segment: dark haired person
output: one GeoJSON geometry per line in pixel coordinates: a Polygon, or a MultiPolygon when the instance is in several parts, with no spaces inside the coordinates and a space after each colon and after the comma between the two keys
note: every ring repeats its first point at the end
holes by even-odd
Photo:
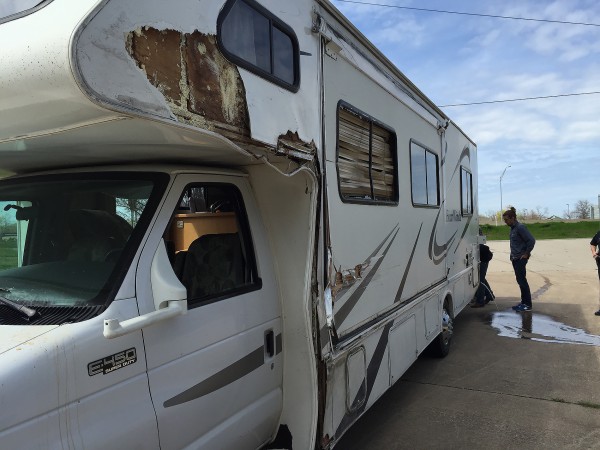
{"type": "MultiPolygon", "coordinates": [[[[595,234],[590,243],[590,247],[592,255],[596,262],[598,270],[599,278],[600,281],[600,255],[598,252],[600,244],[600,231],[595,234]]],[[[599,310],[594,313],[596,316],[600,316],[600,297],[599,299],[599,310]]]]}
{"type": "Polygon", "coordinates": [[[515,208],[513,207],[503,213],[503,220],[510,228],[510,257],[513,267],[516,279],[521,292],[521,302],[511,308],[517,312],[530,311],[532,308],[532,303],[530,287],[526,278],[526,267],[527,263],[535,244],[535,240],[529,231],[526,226],[517,221],[516,212],[515,208]]]}

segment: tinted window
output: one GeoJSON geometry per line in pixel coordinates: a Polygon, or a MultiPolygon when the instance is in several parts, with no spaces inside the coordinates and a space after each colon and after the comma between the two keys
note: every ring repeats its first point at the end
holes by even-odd
{"type": "Polygon", "coordinates": [[[438,156],[431,151],[414,142],[411,142],[411,176],[412,200],[414,205],[425,206],[439,206],[438,172],[438,156]]]}
{"type": "Polygon", "coordinates": [[[191,308],[234,296],[260,288],[261,284],[257,272],[250,232],[241,195],[234,185],[208,183],[188,186],[184,191],[178,206],[164,235],[174,272],[186,288],[188,295],[188,306],[191,308]]]}
{"type": "Polygon", "coordinates": [[[288,63],[293,60],[293,46],[292,39],[286,34],[274,26],[273,31],[273,47],[274,65],[273,70],[276,77],[290,84],[294,84],[294,69],[293,64],[288,63]]]}
{"type": "Polygon", "coordinates": [[[461,167],[461,211],[463,215],[469,215],[473,214],[473,202],[472,179],[472,174],[465,169],[466,168],[461,167]]]}
{"type": "Polygon", "coordinates": [[[294,92],[298,89],[299,81],[299,54],[297,40],[292,29],[285,24],[263,7],[251,0],[231,0],[225,6],[218,19],[218,38],[221,49],[226,56],[235,63],[249,70],[294,92]]]}

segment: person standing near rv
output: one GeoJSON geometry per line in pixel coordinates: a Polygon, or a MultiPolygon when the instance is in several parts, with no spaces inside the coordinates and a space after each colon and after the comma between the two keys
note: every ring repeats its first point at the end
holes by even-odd
{"type": "MultiPolygon", "coordinates": [[[[599,279],[600,281],[600,255],[598,252],[600,244],[600,230],[594,236],[590,242],[590,247],[592,256],[595,260],[598,269],[599,279]]],[[[600,296],[599,298],[599,309],[594,313],[596,316],[600,316],[600,296]]]]}
{"type": "Polygon", "coordinates": [[[510,228],[510,257],[518,284],[521,292],[521,302],[511,308],[517,312],[528,311],[532,310],[532,302],[530,288],[526,276],[526,267],[527,263],[535,244],[535,239],[529,231],[526,226],[517,221],[515,208],[513,207],[503,213],[503,220],[510,228]]]}
{"type": "MultiPolygon", "coordinates": [[[[471,305],[472,308],[477,308],[485,306],[489,301],[493,301],[495,297],[486,278],[487,271],[489,263],[493,257],[493,254],[488,246],[484,244],[479,244],[480,263],[479,272],[479,277],[480,283],[474,300],[471,305]]],[[[482,235],[481,228],[479,234],[482,235]]]]}

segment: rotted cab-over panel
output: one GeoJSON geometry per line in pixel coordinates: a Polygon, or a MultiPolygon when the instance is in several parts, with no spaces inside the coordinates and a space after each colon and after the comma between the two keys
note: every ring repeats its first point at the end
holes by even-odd
{"type": "Polygon", "coordinates": [[[216,36],[199,32],[185,33],[173,30],[160,30],[150,27],[144,27],[138,30],[130,32],[127,37],[127,50],[137,65],[145,74],[150,83],[162,93],[172,112],[179,121],[197,127],[216,132],[230,139],[250,151],[270,149],[277,154],[300,160],[311,160],[317,152],[315,142],[306,142],[300,139],[298,132],[289,130],[278,137],[276,148],[251,139],[250,122],[245,88],[237,66],[226,59],[217,46],[216,36]]]}
{"type": "Polygon", "coordinates": [[[180,121],[195,126],[217,132],[235,140],[250,136],[249,119],[245,89],[237,67],[224,58],[217,46],[215,36],[199,32],[185,33],[173,30],[159,30],[148,26],[141,29],[130,32],[128,36],[128,52],[140,69],[144,71],[148,79],[164,96],[172,111],[180,121]]]}

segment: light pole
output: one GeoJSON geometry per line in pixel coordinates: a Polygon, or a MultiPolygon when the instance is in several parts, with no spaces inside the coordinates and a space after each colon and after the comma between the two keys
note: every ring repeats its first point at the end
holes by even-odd
{"type": "Polygon", "coordinates": [[[570,215],[569,204],[567,204],[567,219],[570,219],[570,215]]]}
{"type": "Polygon", "coordinates": [[[502,215],[503,206],[502,195],[502,179],[506,171],[512,165],[507,165],[509,166],[506,166],[500,177],[499,182],[500,180],[500,204],[501,206],[500,211],[502,215]]]}

